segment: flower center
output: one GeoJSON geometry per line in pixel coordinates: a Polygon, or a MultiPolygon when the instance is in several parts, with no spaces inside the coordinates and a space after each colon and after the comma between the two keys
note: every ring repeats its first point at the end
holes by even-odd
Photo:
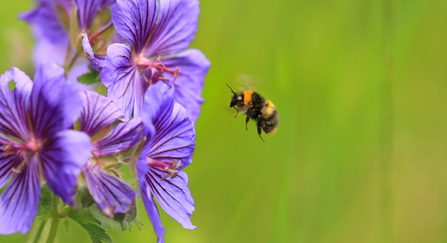
{"type": "Polygon", "coordinates": [[[36,141],[33,140],[28,142],[24,145],[26,151],[33,153],[36,153],[39,149],[40,145],[41,144],[36,141]]]}
{"type": "Polygon", "coordinates": [[[152,167],[156,167],[161,169],[167,174],[161,179],[163,180],[170,176],[171,176],[171,179],[174,179],[178,174],[178,170],[176,170],[182,166],[180,159],[179,161],[175,160],[171,162],[165,162],[154,160],[150,158],[147,158],[148,165],[152,167]]]}
{"type": "Polygon", "coordinates": [[[23,143],[12,141],[8,143],[3,146],[3,151],[5,155],[8,155],[18,151],[22,151],[31,153],[32,154],[37,153],[41,145],[40,142],[33,140],[32,140],[23,144],[23,143]]]}
{"type": "Polygon", "coordinates": [[[176,80],[179,75],[180,70],[181,71],[179,67],[177,67],[177,70],[173,70],[166,67],[161,60],[161,59],[160,55],[156,60],[151,60],[147,58],[140,55],[136,60],[137,66],[145,70],[141,73],[143,73],[149,70],[151,70],[151,74],[150,81],[164,80],[167,81],[168,79],[162,76],[163,72],[167,72],[171,73],[174,77],[174,81],[176,80]]]}
{"type": "Polygon", "coordinates": [[[23,170],[25,166],[29,166],[28,158],[32,155],[38,152],[41,145],[41,143],[37,141],[33,140],[32,140],[25,143],[24,144],[19,142],[13,141],[11,141],[3,146],[3,153],[4,155],[8,155],[15,154],[23,157],[23,161],[12,168],[11,169],[13,172],[17,173],[21,173],[23,170]]]}

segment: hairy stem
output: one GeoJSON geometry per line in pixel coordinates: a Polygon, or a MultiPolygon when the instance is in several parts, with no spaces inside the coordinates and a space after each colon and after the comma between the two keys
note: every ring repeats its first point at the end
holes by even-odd
{"type": "Polygon", "coordinates": [[[71,69],[78,58],[80,54],[78,53],[80,52],[76,52],[71,59],[69,59],[65,65],[64,66],[64,67],[66,71],[66,76],[68,76],[68,74],[71,69]]]}
{"type": "Polygon", "coordinates": [[[47,243],[53,243],[55,239],[58,227],[59,221],[58,203],[58,199],[56,195],[54,193],[53,195],[53,217],[50,230],[49,237],[48,235],[47,243]]]}
{"type": "Polygon", "coordinates": [[[59,219],[57,218],[53,218],[52,221],[49,235],[47,241],[47,243],[53,243],[55,239],[58,227],[59,221],[59,219]]]}

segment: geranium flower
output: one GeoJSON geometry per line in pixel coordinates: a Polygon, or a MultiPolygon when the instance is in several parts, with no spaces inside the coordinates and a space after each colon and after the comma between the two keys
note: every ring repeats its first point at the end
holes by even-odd
{"type": "Polygon", "coordinates": [[[84,59],[78,59],[77,46],[71,46],[81,44],[81,38],[76,36],[70,36],[71,33],[90,33],[94,34],[90,41],[94,44],[100,37],[101,33],[111,26],[111,21],[106,19],[101,21],[100,26],[95,26],[94,30],[91,29],[99,11],[110,8],[114,4],[115,0],[36,0],[37,6],[32,10],[22,13],[19,17],[31,25],[33,29],[37,42],[34,55],[34,60],[37,65],[41,63],[52,61],[60,65],[70,65],[69,61],[73,61],[68,80],[72,82],[76,81],[78,76],[88,71],[88,62],[84,59]],[[73,10],[76,5],[77,10],[77,29],[73,29],[76,25],[72,25],[73,10]],[[70,38],[80,38],[77,40],[70,40],[70,38]]]}
{"type": "Polygon", "coordinates": [[[110,126],[124,117],[120,109],[110,100],[94,92],[88,91],[82,91],[81,95],[83,102],[83,108],[81,113],[80,126],[80,130],[86,133],[94,139],[92,143],[92,155],[89,161],[82,168],[86,181],[87,186],[94,201],[103,214],[109,217],[113,217],[117,213],[127,213],[131,210],[135,197],[135,193],[130,185],[120,179],[106,172],[103,168],[110,165],[103,162],[101,157],[113,155],[124,152],[141,140],[142,136],[143,123],[141,118],[137,118],[117,125],[110,130],[110,126]]]}
{"type": "Polygon", "coordinates": [[[147,212],[158,238],[158,242],[164,242],[164,236],[165,230],[161,223],[160,217],[154,200],[155,198],[165,212],[180,223],[184,228],[191,229],[197,228],[190,222],[190,217],[195,208],[193,199],[188,186],[188,175],[181,170],[192,162],[192,157],[195,147],[195,133],[193,123],[187,116],[186,110],[178,103],[174,99],[174,88],[171,81],[168,86],[163,81],[149,87],[145,95],[145,101],[142,113],[144,122],[148,132],[147,139],[137,162],[137,170],[140,183],[140,189],[142,198],[147,212]]]}
{"type": "Polygon", "coordinates": [[[37,6],[33,9],[20,14],[19,17],[31,25],[37,42],[35,49],[34,58],[36,65],[46,62],[53,62],[63,65],[67,51],[66,49],[69,42],[69,25],[72,9],[72,0],[36,0],[37,6]],[[48,55],[48,53],[52,53],[52,55],[48,55]]]}
{"type": "Polygon", "coordinates": [[[13,68],[0,76],[0,144],[1,148],[0,161],[0,186],[3,187],[10,178],[10,182],[0,197],[0,234],[9,234],[17,232],[28,233],[36,214],[40,193],[40,170],[50,189],[67,203],[72,204],[76,186],[77,177],[90,155],[91,147],[90,138],[84,133],[68,129],[79,116],[82,106],[82,101],[77,91],[65,81],[64,70],[53,63],[39,66],[36,73],[34,83],[22,72],[18,68],[13,68]],[[11,91],[9,86],[11,81],[15,83],[15,89],[11,91]]]}
{"type": "MultiPolygon", "coordinates": [[[[142,115],[143,100],[144,94],[149,86],[161,80],[165,81],[170,80],[174,81],[176,101],[186,108],[188,115],[195,122],[200,114],[200,107],[203,102],[201,95],[204,83],[204,78],[208,70],[210,63],[200,51],[195,49],[186,49],[194,38],[196,32],[199,12],[199,3],[195,0],[118,0],[111,10],[112,20],[116,30],[131,46],[131,48],[124,44],[113,44],[109,46],[100,76],[103,83],[108,89],[108,96],[117,100],[118,104],[125,113],[126,120],[132,116],[137,117],[142,115]]],[[[89,49],[87,44],[83,49],[89,49]]]]}

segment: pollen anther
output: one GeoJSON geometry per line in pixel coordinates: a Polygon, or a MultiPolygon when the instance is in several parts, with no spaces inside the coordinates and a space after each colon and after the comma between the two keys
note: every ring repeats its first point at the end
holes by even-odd
{"type": "Polygon", "coordinates": [[[160,56],[155,60],[151,60],[142,56],[139,56],[136,60],[137,66],[141,68],[145,68],[142,74],[150,69],[152,69],[152,74],[150,78],[152,80],[155,78],[159,80],[163,80],[165,81],[169,80],[168,78],[160,76],[162,75],[164,71],[171,73],[174,77],[174,82],[179,76],[179,72],[181,71],[179,67],[177,67],[177,70],[173,70],[166,67],[161,60],[161,56],[160,56]]]}

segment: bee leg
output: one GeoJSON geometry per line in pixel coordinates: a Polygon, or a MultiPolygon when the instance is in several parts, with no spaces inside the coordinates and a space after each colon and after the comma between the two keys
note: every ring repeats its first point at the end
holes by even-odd
{"type": "Polygon", "coordinates": [[[262,131],[260,126],[257,127],[258,134],[262,141],[265,143],[264,139],[261,137],[261,131],[262,131]]]}
{"type": "Polygon", "coordinates": [[[246,119],[246,130],[248,130],[248,127],[247,126],[250,119],[251,118],[247,116],[246,119]]]}
{"type": "Polygon", "coordinates": [[[237,112],[234,118],[236,118],[238,115],[239,111],[240,110],[235,107],[233,107],[237,112]]]}

